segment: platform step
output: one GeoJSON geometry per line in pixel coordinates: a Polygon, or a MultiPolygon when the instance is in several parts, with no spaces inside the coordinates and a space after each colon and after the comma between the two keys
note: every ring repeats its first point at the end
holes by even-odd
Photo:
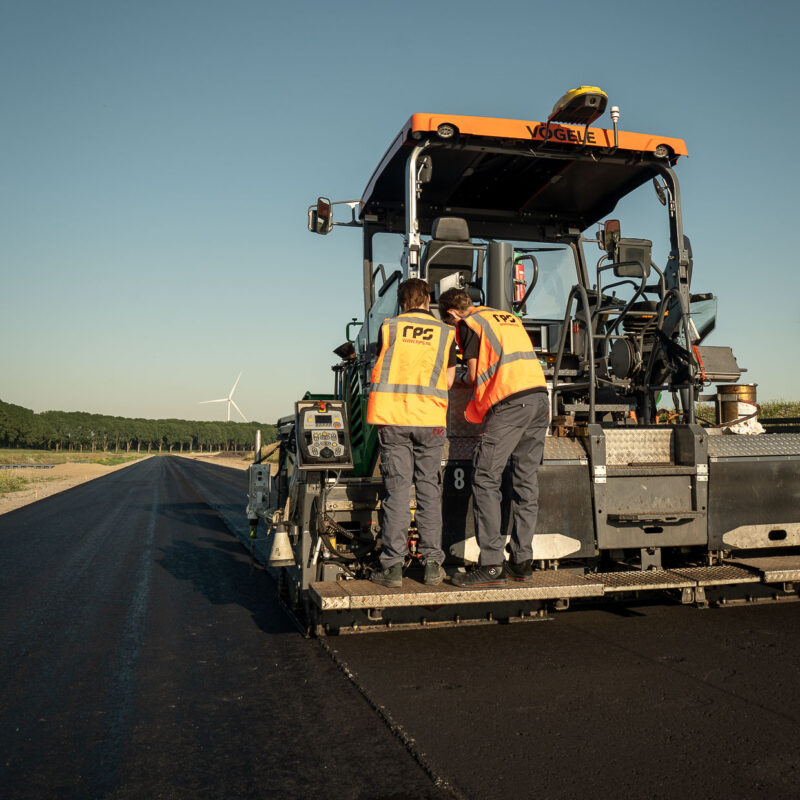
{"type": "Polygon", "coordinates": [[[686,588],[691,588],[697,585],[695,581],[670,570],[637,570],[596,573],[595,577],[603,583],[604,593],[624,592],[686,588]]]}
{"type": "Polygon", "coordinates": [[[684,520],[702,518],[706,517],[706,512],[690,510],[682,511],[651,511],[641,512],[631,512],[609,513],[607,519],[613,522],[676,522],[684,520]]]}
{"type": "Polygon", "coordinates": [[[654,570],[639,570],[598,573],[594,576],[604,583],[604,593],[691,588],[718,585],[726,585],[742,583],[759,583],[759,578],[752,571],[731,565],[721,565],[717,566],[701,566],[654,570]]]}
{"type": "MultiPolygon", "coordinates": [[[[334,581],[311,583],[310,598],[321,611],[344,611],[363,609],[424,606],[428,607],[530,600],[556,600],[570,598],[588,598],[624,592],[691,588],[707,586],[761,582],[761,575],[745,565],[726,564],[712,567],[688,567],[665,570],[646,570],[616,571],[583,575],[560,570],[535,570],[532,583],[511,582],[500,588],[470,588],[457,587],[448,582],[435,586],[429,586],[410,578],[404,578],[402,586],[393,590],[365,580],[334,581]]],[[[800,575],[800,559],[795,559],[799,579],[800,575]]],[[[780,578],[773,582],[792,580],[792,578],[780,578]]]]}
{"type": "Polygon", "coordinates": [[[800,581],[800,556],[778,556],[745,558],[741,559],[737,558],[726,559],[727,564],[748,569],[755,572],[764,583],[786,583],[800,581]]]}
{"type": "Polygon", "coordinates": [[[629,465],[607,466],[607,477],[665,476],[685,475],[690,476],[697,474],[697,466],[691,466],[668,464],[654,464],[640,465],[633,464],[629,465]]]}
{"type": "Polygon", "coordinates": [[[602,596],[603,584],[593,576],[586,576],[559,570],[534,572],[534,579],[532,583],[509,582],[506,586],[495,588],[470,588],[457,587],[447,582],[434,586],[427,586],[420,582],[409,578],[404,578],[402,587],[394,589],[386,588],[365,580],[311,583],[309,592],[312,600],[322,611],[419,606],[433,606],[511,601],[572,598],[602,596]]]}
{"type": "Polygon", "coordinates": [[[668,571],[694,581],[698,587],[721,585],[755,583],[759,582],[759,577],[746,568],[725,564],[715,566],[674,568],[668,571]]]}
{"type": "MultiPolygon", "coordinates": [[[[615,412],[626,413],[635,408],[635,403],[599,403],[595,405],[595,412],[615,412]]],[[[583,412],[590,412],[590,405],[583,403],[569,403],[564,406],[564,411],[568,413],[583,412]]]]}

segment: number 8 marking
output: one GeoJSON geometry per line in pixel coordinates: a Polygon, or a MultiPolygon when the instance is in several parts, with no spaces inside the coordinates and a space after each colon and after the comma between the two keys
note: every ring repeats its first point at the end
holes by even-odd
{"type": "Polygon", "coordinates": [[[454,485],[455,489],[460,490],[465,487],[464,474],[463,468],[456,468],[453,473],[454,477],[454,485]]]}

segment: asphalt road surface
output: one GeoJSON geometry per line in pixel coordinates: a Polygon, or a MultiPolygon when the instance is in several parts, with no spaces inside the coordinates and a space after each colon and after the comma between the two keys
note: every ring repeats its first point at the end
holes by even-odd
{"type": "Polygon", "coordinates": [[[0,750],[3,762],[0,796],[11,798],[338,798],[398,800],[424,798],[752,797],[795,798],[800,794],[799,604],[701,610],[668,605],[572,610],[548,622],[303,640],[275,602],[273,581],[252,562],[229,527],[244,514],[245,473],[168,456],[145,461],[0,517],[0,750]]]}

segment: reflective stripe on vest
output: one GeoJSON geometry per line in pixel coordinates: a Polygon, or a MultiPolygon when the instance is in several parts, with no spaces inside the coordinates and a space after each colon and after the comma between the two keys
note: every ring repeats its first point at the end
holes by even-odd
{"type": "Polygon", "coordinates": [[[477,369],[482,370],[476,374],[474,395],[465,412],[468,421],[476,423],[481,422],[489,408],[504,398],[525,390],[545,386],[545,379],[536,354],[520,322],[510,314],[485,307],[478,307],[474,313],[464,319],[467,324],[480,338],[477,369]],[[494,330],[492,316],[515,320],[513,335],[515,342],[507,341],[507,345],[525,349],[509,350],[502,345],[502,329],[494,330]]]}
{"type": "Polygon", "coordinates": [[[367,421],[376,424],[445,427],[448,396],[445,359],[452,345],[454,330],[432,317],[409,314],[402,314],[398,317],[386,320],[382,327],[383,346],[372,372],[367,414],[367,421]],[[438,330],[438,339],[435,355],[425,343],[434,337],[438,330]],[[420,348],[421,360],[416,354],[416,348],[420,348]],[[409,382],[397,383],[398,377],[409,382]],[[392,375],[393,367],[401,373],[392,375]]]}
{"type": "Polygon", "coordinates": [[[480,385],[486,382],[496,373],[500,366],[518,360],[536,360],[538,363],[538,358],[534,352],[519,352],[511,354],[502,354],[500,360],[491,365],[488,369],[476,377],[476,384],[480,385]]]}

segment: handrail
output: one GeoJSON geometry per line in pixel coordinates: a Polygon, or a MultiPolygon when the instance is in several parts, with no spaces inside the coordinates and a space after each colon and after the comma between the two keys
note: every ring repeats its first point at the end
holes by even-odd
{"type": "MultiPolygon", "coordinates": [[[[668,302],[672,296],[677,299],[677,305],[681,312],[681,324],[683,325],[686,344],[686,350],[689,356],[690,377],[693,381],[696,374],[696,365],[693,360],[690,331],[688,321],[688,315],[683,303],[683,299],[679,290],[675,288],[669,288],[664,294],[658,308],[656,326],[656,331],[662,331],[665,311],[668,302]]],[[[644,386],[645,391],[648,395],[644,410],[645,414],[645,424],[650,424],[650,395],[652,388],[650,383],[656,355],[658,348],[654,347],[650,353],[645,373],[644,386]]],[[[688,412],[689,424],[696,423],[696,418],[694,398],[684,410],[688,412]]]]}
{"type": "Polygon", "coordinates": [[[565,317],[561,332],[560,341],[553,373],[552,400],[552,416],[554,416],[557,409],[558,375],[563,357],[567,332],[569,330],[572,316],[571,312],[572,302],[579,294],[585,315],[586,325],[587,358],[590,373],[589,382],[589,420],[592,424],[596,422],[595,401],[595,382],[594,339],[591,327],[591,320],[590,307],[586,290],[582,285],[576,284],[571,289],[567,300],[565,317]]]}

